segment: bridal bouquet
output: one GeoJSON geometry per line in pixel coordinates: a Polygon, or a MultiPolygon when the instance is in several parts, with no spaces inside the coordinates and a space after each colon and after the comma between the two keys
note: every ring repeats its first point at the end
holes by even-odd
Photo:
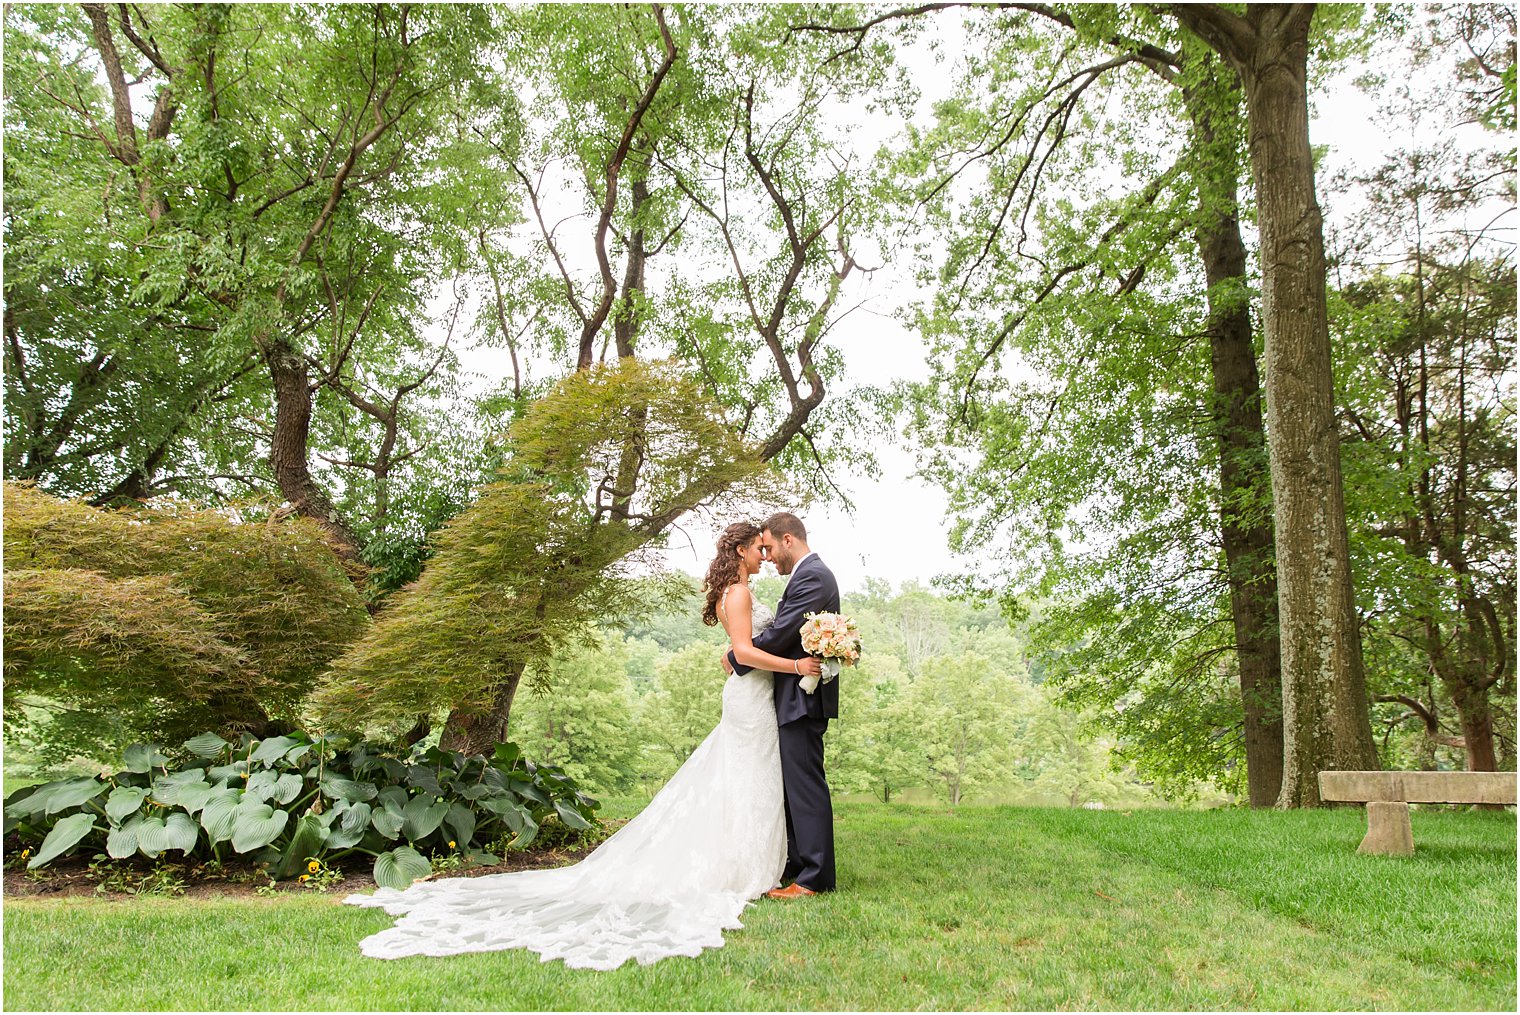
{"type": "MultiPolygon", "coordinates": [[[[806,621],[800,630],[802,646],[809,654],[822,657],[822,682],[834,680],[843,665],[855,665],[861,654],[861,641],[857,626],[851,618],[838,614],[821,612],[806,614],[806,621]]],[[[799,682],[804,693],[814,693],[820,681],[820,676],[808,675],[799,682]]]]}

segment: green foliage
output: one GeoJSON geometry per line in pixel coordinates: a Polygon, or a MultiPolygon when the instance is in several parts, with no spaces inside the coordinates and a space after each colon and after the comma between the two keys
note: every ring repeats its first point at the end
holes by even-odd
{"type": "MultiPolygon", "coordinates": [[[[343,880],[343,874],[340,869],[324,864],[318,857],[307,857],[306,872],[297,876],[297,882],[308,891],[326,893],[343,880]]],[[[454,853],[450,856],[463,863],[464,854],[454,853]]]]}
{"type": "MultiPolygon", "coordinates": [[[[866,456],[858,442],[821,439],[848,426],[855,410],[818,405],[844,366],[827,343],[851,241],[868,212],[824,113],[824,97],[871,83],[859,70],[816,66],[825,42],[802,36],[776,47],[790,16],[739,9],[610,9],[381,4],[326,8],[279,6],[124,9],[96,25],[83,7],[20,8],[6,20],[7,246],[6,475],[107,502],[173,490],[214,501],[251,490],[280,493],[353,538],[384,595],[415,581],[434,549],[428,536],[467,505],[498,461],[486,435],[518,417],[556,380],[617,340],[618,356],[679,357],[729,421],[719,451],[741,438],[796,472],[866,456]],[[516,228],[540,199],[577,198],[605,221],[596,236],[527,238],[516,228]],[[455,356],[456,325],[480,343],[510,351],[514,374],[483,399],[467,387],[455,356]],[[113,44],[136,107],[117,109],[96,68],[113,44]],[[669,30],[677,56],[634,131],[630,122],[669,30]],[[608,313],[596,294],[627,257],[627,282],[608,313]],[[742,221],[696,210],[730,203],[767,209],[742,221]],[[139,153],[99,125],[135,123],[139,153]],[[755,140],[752,159],[734,144],[741,111],[755,140]],[[744,257],[741,282],[729,270],[730,250],[744,257]],[[309,465],[315,499],[295,488],[309,465]],[[807,100],[794,106],[791,88],[802,80],[807,100]],[[617,152],[627,126],[632,152],[617,152]]],[[[667,489],[641,459],[642,427],[624,426],[612,485],[636,487],[647,539],[715,492],[704,479],[667,489]]]]}
{"type": "Polygon", "coordinates": [[[146,875],[125,864],[98,855],[89,867],[90,876],[96,883],[96,894],[124,893],[140,897],[174,897],[184,894],[186,885],[183,875],[184,865],[165,862],[161,857],[146,875]]]}
{"type": "MultiPolygon", "coordinates": [[[[1046,649],[1040,660],[1047,682],[1064,705],[1079,712],[1102,717],[1101,725],[1116,741],[1116,750],[1164,793],[1186,797],[1199,782],[1211,782],[1226,793],[1239,791],[1244,773],[1240,735],[1242,708],[1225,592],[1200,578],[1198,587],[1179,583],[1172,588],[1173,599],[1131,598],[1117,590],[1076,601],[1054,602],[1040,609],[1032,624],[1032,641],[1046,649]]],[[[1124,571],[1113,578],[1137,589],[1144,580],[1144,564],[1136,564],[1136,572],[1124,571]]],[[[1099,581],[1097,563],[1086,574],[1088,580],[1099,581]]]]}
{"type": "Polygon", "coordinates": [[[856,667],[844,674],[840,690],[842,721],[833,725],[825,742],[830,785],[843,792],[867,792],[888,804],[905,788],[923,785],[928,778],[918,729],[903,694],[910,683],[895,655],[872,650],[868,641],[868,650],[856,667]]]}
{"type": "MultiPolygon", "coordinates": [[[[1257,525],[1271,510],[1265,481],[1227,500],[1221,493],[1215,390],[1207,333],[1211,305],[1237,307],[1252,298],[1244,278],[1210,293],[1199,269],[1196,239],[1218,213],[1232,216],[1241,169],[1243,127],[1233,75],[1194,47],[1175,45],[1165,22],[1148,9],[1099,6],[1065,8],[1066,28],[1035,12],[1010,11],[975,22],[966,69],[928,131],[914,135],[897,168],[906,200],[921,201],[946,237],[944,254],[923,258],[920,275],[928,293],[912,314],[931,350],[930,376],[898,391],[908,436],[920,446],[920,467],[950,495],[951,549],[976,559],[975,573],[949,579],[949,588],[1001,601],[1011,617],[1041,603],[1025,629],[1038,678],[1062,686],[1067,704],[1101,718],[1147,776],[1180,784],[1216,776],[1239,757],[1240,708],[1212,708],[1219,697],[1206,663],[1233,642],[1219,530],[1222,518],[1257,525]],[[1158,73],[1115,38],[1153,42],[1178,53],[1176,75],[1158,73]],[[1116,704],[1146,701],[1169,685],[1176,708],[1152,709],[1145,724],[1116,704]]],[[[1264,454],[1251,469],[1265,478],[1264,454]]]]}
{"type": "MultiPolygon", "coordinates": [[[[87,21],[78,7],[42,5],[5,18],[6,239],[4,257],[8,344],[5,353],[5,476],[39,480],[47,489],[73,496],[106,493],[150,458],[171,469],[188,463],[177,453],[190,419],[214,401],[231,415],[256,412],[248,349],[212,334],[223,309],[199,291],[167,296],[162,287],[187,254],[183,242],[145,243],[149,223],[132,178],[70,107],[78,106],[100,123],[111,123],[110,95],[95,66],[87,21]]],[[[139,70],[129,50],[127,77],[139,70]]]]}
{"type": "Polygon", "coordinates": [[[6,348],[6,473],[68,495],[136,497],[173,490],[208,499],[275,487],[264,425],[272,392],[263,357],[278,348],[317,380],[312,438],[343,475],[340,505],[371,536],[427,515],[428,486],[453,468],[414,458],[424,440],[452,435],[444,411],[421,411],[422,400],[447,396],[453,363],[426,338],[427,304],[457,267],[475,225],[516,218],[493,195],[503,170],[497,151],[515,145],[518,103],[486,69],[498,27],[486,7],[373,5],[328,8],[285,5],[110,10],[107,24],[136,108],[118,112],[99,72],[101,42],[82,8],[41,5],[6,18],[6,295],[10,341],[6,348]],[[390,474],[373,470],[387,427],[348,394],[395,392],[390,474]],[[92,125],[124,122],[137,121],[134,143],[92,125]]]}
{"type": "Polygon", "coordinates": [[[381,746],[348,737],[297,733],[258,741],[246,735],[234,743],[208,732],[186,741],[176,759],[165,756],[155,744],[136,744],[125,751],[125,768],[113,774],[56,781],[20,789],[5,799],[5,833],[36,847],[27,868],[93,849],[117,860],[140,855],[153,860],[173,850],[188,858],[218,860],[234,852],[263,863],[276,880],[297,878],[306,885],[332,861],[354,852],[375,856],[374,878],[382,886],[402,888],[431,871],[425,850],[462,855],[470,863],[496,862],[477,846],[509,833],[512,847],[527,847],[547,821],[578,829],[590,829],[596,806],[560,768],[525,761],[514,744],[501,744],[491,758],[465,756],[428,747],[402,757],[381,746]]]}
{"type": "MultiPolygon", "coordinates": [[[[709,643],[715,648],[728,642],[720,625],[707,626],[701,620],[703,597],[701,593],[693,589],[680,598],[672,598],[665,608],[644,617],[635,618],[617,627],[629,638],[652,641],[663,654],[673,652],[698,641],[709,643]]],[[[647,674],[652,680],[653,674],[651,669],[647,674]]]]}
{"type": "MultiPolygon", "coordinates": [[[[1015,764],[1022,769],[1031,791],[1047,799],[1058,800],[1069,806],[1112,806],[1133,795],[1135,780],[1134,770],[1121,770],[1116,763],[1113,739],[1094,735],[1093,725],[1071,708],[1046,706],[1033,708],[1022,719],[1020,731],[1013,745],[1019,756],[1015,764]]],[[[1034,693],[1036,698],[1048,693],[1037,688],[1034,693]]]]}
{"type": "Polygon", "coordinates": [[[725,678],[719,661],[721,647],[699,642],[688,646],[668,657],[658,665],[654,686],[640,703],[641,730],[644,747],[640,778],[657,786],[672,774],[716,727],[722,713],[722,689],[725,678]]]}
{"type": "Polygon", "coordinates": [[[1369,683],[1386,765],[1419,768],[1476,763],[1512,769],[1515,755],[1515,374],[1515,262],[1512,242],[1494,231],[1492,216],[1514,205],[1513,138],[1465,128],[1487,100],[1474,90],[1488,75],[1463,58],[1462,36],[1502,64],[1506,31],[1513,61],[1513,12],[1477,5],[1463,9],[1427,11],[1422,24],[1401,34],[1430,72],[1447,72],[1464,87],[1425,93],[1397,85],[1386,89],[1380,121],[1389,131],[1408,131],[1415,138],[1347,181],[1363,201],[1341,258],[1343,280],[1329,294],[1349,523],[1369,683]]]}
{"type": "MultiPolygon", "coordinates": [[[[663,575],[633,580],[645,562],[640,554],[663,529],[661,517],[707,501],[735,482],[758,475],[759,465],[694,383],[675,364],[629,361],[572,375],[534,405],[510,430],[502,478],[486,487],[475,502],[435,536],[436,555],[415,584],[398,594],[367,637],[334,664],[332,683],[317,696],[324,714],[347,723],[401,723],[439,708],[490,711],[499,686],[572,643],[593,623],[647,613],[666,597],[689,590],[685,580],[663,575]],[[611,487],[624,451],[636,439],[641,450],[640,499],[620,508],[611,487]]],[[[547,682],[552,672],[540,667],[535,678],[547,682]]]]}
{"type": "Polygon", "coordinates": [[[167,502],[155,510],[107,511],[53,498],[26,485],[5,483],[5,715],[7,735],[32,742],[44,757],[57,760],[74,753],[103,754],[103,747],[140,736],[174,741],[209,727],[226,734],[273,717],[293,719],[321,670],[369,626],[362,601],[313,525],[297,519],[252,520],[167,502]]]}
{"type": "Polygon", "coordinates": [[[621,641],[625,672],[635,698],[641,697],[653,687],[656,674],[656,666],[663,651],[661,643],[651,638],[624,635],[621,641]]]}
{"type": "MultiPolygon", "coordinates": [[[[868,580],[864,591],[846,595],[842,606],[860,625],[867,650],[859,666],[846,672],[841,690],[841,721],[832,725],[826,743],[831,784],[845,792],[867,792],[884,802],[925,799],[925,793],[952,801],[1061,803],[1070,806],[1150,799],[1150,790],[1123,764],[1124,740],[1103,738],[1082,707],[1030,675],[1029,637],[985,604],[949,599],[909,583],[896,592],[883,583],[868,580]]],[[[1167,788],[1185,797],[1215,773],[1179,775],[1167,788]]]]}
{"type": "Polygon", "coordinates": [[[735,430],[762,447],[763,458],[826,492],[825,468],[872,461],[868,447],[848,436],[859,415],[854,401],[833,396],[848,383],[843,358],[830,344],[830,329],[848,312],[843,281],[862,263],[875,262],[868,232],[876,203],[839,124],[826,115],[830,102],[853,99],[876,81],[858,60],[826,61],[833,40],[788,29],[811,11],[719,6],[613,7],[518,7],[507,19],[513,46],[504,81],[519,94],[530,97],[509,179],[538,211],[560,194],[578,202],[585,225],[543,221],[530,249],[502,229],[480,234],[480,256],[495,297],[480,308],[479,327],[491,343],[571,371],[593,357],[605,363],[615,338],[618,356],[673,357],[698,372],[707,397],[723,408],[735,430]]]}
{"type": "Polygon", "coordinates": [[[1016,720],[1027,692],[1027,675],[995,666],[992,661],[976,653],[965,651],[932,659],[906,693],[906,711],[910,724],[917,732],[917,746],[924,759],[926,771],[952,806],[958,805],[966,794],[997,779],[1011,767],[1007,752],[1014,739],[1016,720]]]}
{"type": "Polygon", "coordinates": [[[572,645],[547,662],[548,674],[529,673],[527,677],[539,686],[553,689],[518,697],[510,716],[509,735],[534,759],[560,766],[577,783],[597,792],[624,792],[632,786],[636,775],[638,749],[630,681],[625,671],[626,651],[620,643],[598,638],[586,646],[572,645]]]}
{"type": "MultiPolygon", "coordinates": [[[[1431,742],[1414,747],[1418,767],[1433,767],[1438,737],[1463,733],[1462,712],[1479,715],[1493,710],[1502,758],[1514,758],[1513,609],[1515,590],[1513,382],[1515,275],[1511,256],[1455,262],[1427,254],[1417,273],[1375,274],[1334,295],[1344,411],[1351,424],[1344,446],[1353,555],[1361,580],[1360,607],[1369,618],[1364,643],[1373,693],[1421,700],[1445,731],[1429,729],[1431,742]]],[[[1386,733],[1421,716],[1392,701],[1377,718],[1386,733]]]]}

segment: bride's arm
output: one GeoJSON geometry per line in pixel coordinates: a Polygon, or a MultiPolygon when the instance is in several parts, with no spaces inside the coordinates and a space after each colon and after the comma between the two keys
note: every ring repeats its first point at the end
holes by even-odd
{"type": "Polygon", "coordinates": [[[773,672],[801,675],[817,675],[821,669],[819,660],[811,656],[798,660],[783,657],[758,649],[753,645],[751,623],[752,597],[749,589],[741,585],[733,585],[726,592],[720,617],[731,641],[732,652],[740,664],[773,672]]]}

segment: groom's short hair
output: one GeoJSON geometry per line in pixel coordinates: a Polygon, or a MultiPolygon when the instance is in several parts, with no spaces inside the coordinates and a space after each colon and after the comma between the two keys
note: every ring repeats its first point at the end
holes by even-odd
{"type": "Polygon", "coordinates": [[[774,536],[790,535],[805,544],[807,540],[806,530],[801,520],[796,516],[788,512],[776,512],[769,516],[762,524],[762,529],[770,532],[774,536]]]}

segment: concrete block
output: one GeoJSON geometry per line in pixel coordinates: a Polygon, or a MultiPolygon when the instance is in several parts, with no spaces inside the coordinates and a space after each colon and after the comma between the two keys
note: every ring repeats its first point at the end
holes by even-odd
{"type": "Polygon", "coordinates": [[[1374,801],[1367,803],[1368,831],[1357,852],[1365,854],[1403,856],[1413,855],[1414,849],[1408,804],[1403,802],[1374,801]]]}
{"type": "Polygon", "coordinates": [[[1517,779],[1515,772],[1494,772],[1324,771],[1319,774],[1321,798],[1328,801],[1375,801],[1468,804],[1515,804],[1517,779]]]}

